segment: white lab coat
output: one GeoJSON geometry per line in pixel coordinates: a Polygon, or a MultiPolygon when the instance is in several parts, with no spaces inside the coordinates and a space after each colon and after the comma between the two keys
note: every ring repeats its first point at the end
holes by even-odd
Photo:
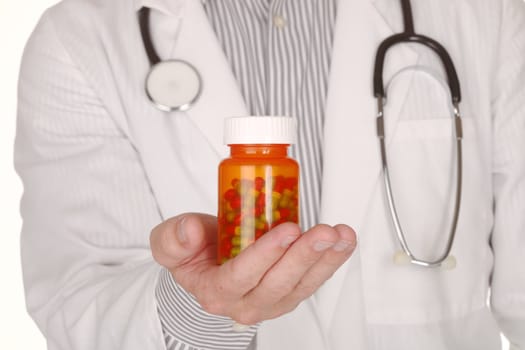
{"type": "MultiPolygon", "coordinates": [[[[144,350],[163,349],[164,342],[157,314],[154,293],[159,267],[152,260],[148,245],[149,232],[160,220],[188,211],[216,213],[216,166],[228,152],[222,141],[223,118],[248,113],[232,73],[198,0],[67,0],[46,12],[28,44],[21,72],[16,164],[24,183],[22,252],[28,309],[47,338],[50,349],[137,349],[144,350]],[[153,7],[153,37],[161,58],[176,57],[190,61],[202,75],[205,89],[196,105],[187,112],[161,113],[148,102],[142,86],[149,67],[140,36],[135,9],[144,4],[153,7]]],[[[391,258],[398,248],[387,212],[381,178],[379,147],[375,132],[375,103],[371,87],[374,52],[381,39],[403,29],[398,1],[387,0],[339,0],[325,123],[321,222],[353,225],[359,236],[359,251],[312,297],[287,316],[263,323],[258,334],[258,349],[339,349],[498,349],[498,327],[505,331],[517,349],[525,349],[525,74],[525,6],[520,0],[441,0],[413,1],[416,31],[432,36],[447,47],[456,65],[463,89],[464,142],[463,201],[453,253],[459,262],[456,269],[449,271],[394,266],[391,258]],[[492,282],[491,310],[485,305],[492,282]]],[[[391,171],[401,219],[411,247],[420,257],[435,258],[444,245],[449,228],[454,181],[452,134],[447,92],[434,77],[443,78],[439,65],[427,50],[404,44],[388,56],[385,81],[389,82],[395,72],[408,66],[390,83],[386,114],[391,171]]]]}

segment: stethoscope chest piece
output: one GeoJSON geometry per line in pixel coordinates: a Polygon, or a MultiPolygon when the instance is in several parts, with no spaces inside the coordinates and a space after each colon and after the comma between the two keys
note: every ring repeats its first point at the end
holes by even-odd
{"type": "Polygon", "coordinates": [[[145,87],[148,98],[160,109],[166,111],[183,111],[189,109],[198,98],[201,92],[202,83],[199,73],[192,65],[187,62],[182,60],[173,59],[159,62],[151,67],[145,82],[145,87]]]}

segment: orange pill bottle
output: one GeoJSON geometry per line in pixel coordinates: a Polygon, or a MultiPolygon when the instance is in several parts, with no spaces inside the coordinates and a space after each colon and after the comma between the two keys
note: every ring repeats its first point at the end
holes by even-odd
{"type": "Polygon", "coordinates": [[[218,263],[220,264],[236,256],[245,248],[273,227],[285,222],[299,222],[299,167],[297,162],[288,156],[288,146],[296,141],[296,124],[295,119],[288,117],[266,116],[249,116],[225,119],[224,143],[230,146],[230,157],[222,161],[219,167],[218,237],[218,263]]]}

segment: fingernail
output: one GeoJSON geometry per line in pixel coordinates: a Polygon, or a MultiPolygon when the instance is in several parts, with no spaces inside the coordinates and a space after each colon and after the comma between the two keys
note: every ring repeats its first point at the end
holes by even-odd
{"type": "Polygon", "coordinates": [[[333,248],[334,251],[340,252],[344,251],[349,248],[352,244],[351,242],[343,240],[341,240],[334,245],[333,248]]]}
{"type": "Polygon", "coordinates": [[[179,242],[179,243],[183,244],[187,242],[188,240],[185,230],[185,226],[186,216],[182,218],[178,226],[177,233],[177,238],[179,242]]]}
{"type": "Polygon", "coordinates": [[[280,246],[283,248],[288,248],[297,238],[297,236],[286,236],[281,242],[280,246]]]}
{"type": "Polygon", "coordinates": [[[316,241],[313,246],[313,249],[318,252],[323,251],[333,246],[334,244],[333,242],[323,241],[316,241]]]}

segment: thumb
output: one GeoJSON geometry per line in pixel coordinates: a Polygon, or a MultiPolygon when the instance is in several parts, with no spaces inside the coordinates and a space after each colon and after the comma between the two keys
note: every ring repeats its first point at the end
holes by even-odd
{"type": "Polygon", "coordinates": [[[216,217],[210,215],[193,213],[191,214],[183,214],[169,219],[156,226],[152,231],[150,237],[150,246],[154,259],[161,265],[169,269],[173,269],[181,266],[189,262],[203,250],[207,246],[216,242],[217,228],[217,221],[216,217]]]}

